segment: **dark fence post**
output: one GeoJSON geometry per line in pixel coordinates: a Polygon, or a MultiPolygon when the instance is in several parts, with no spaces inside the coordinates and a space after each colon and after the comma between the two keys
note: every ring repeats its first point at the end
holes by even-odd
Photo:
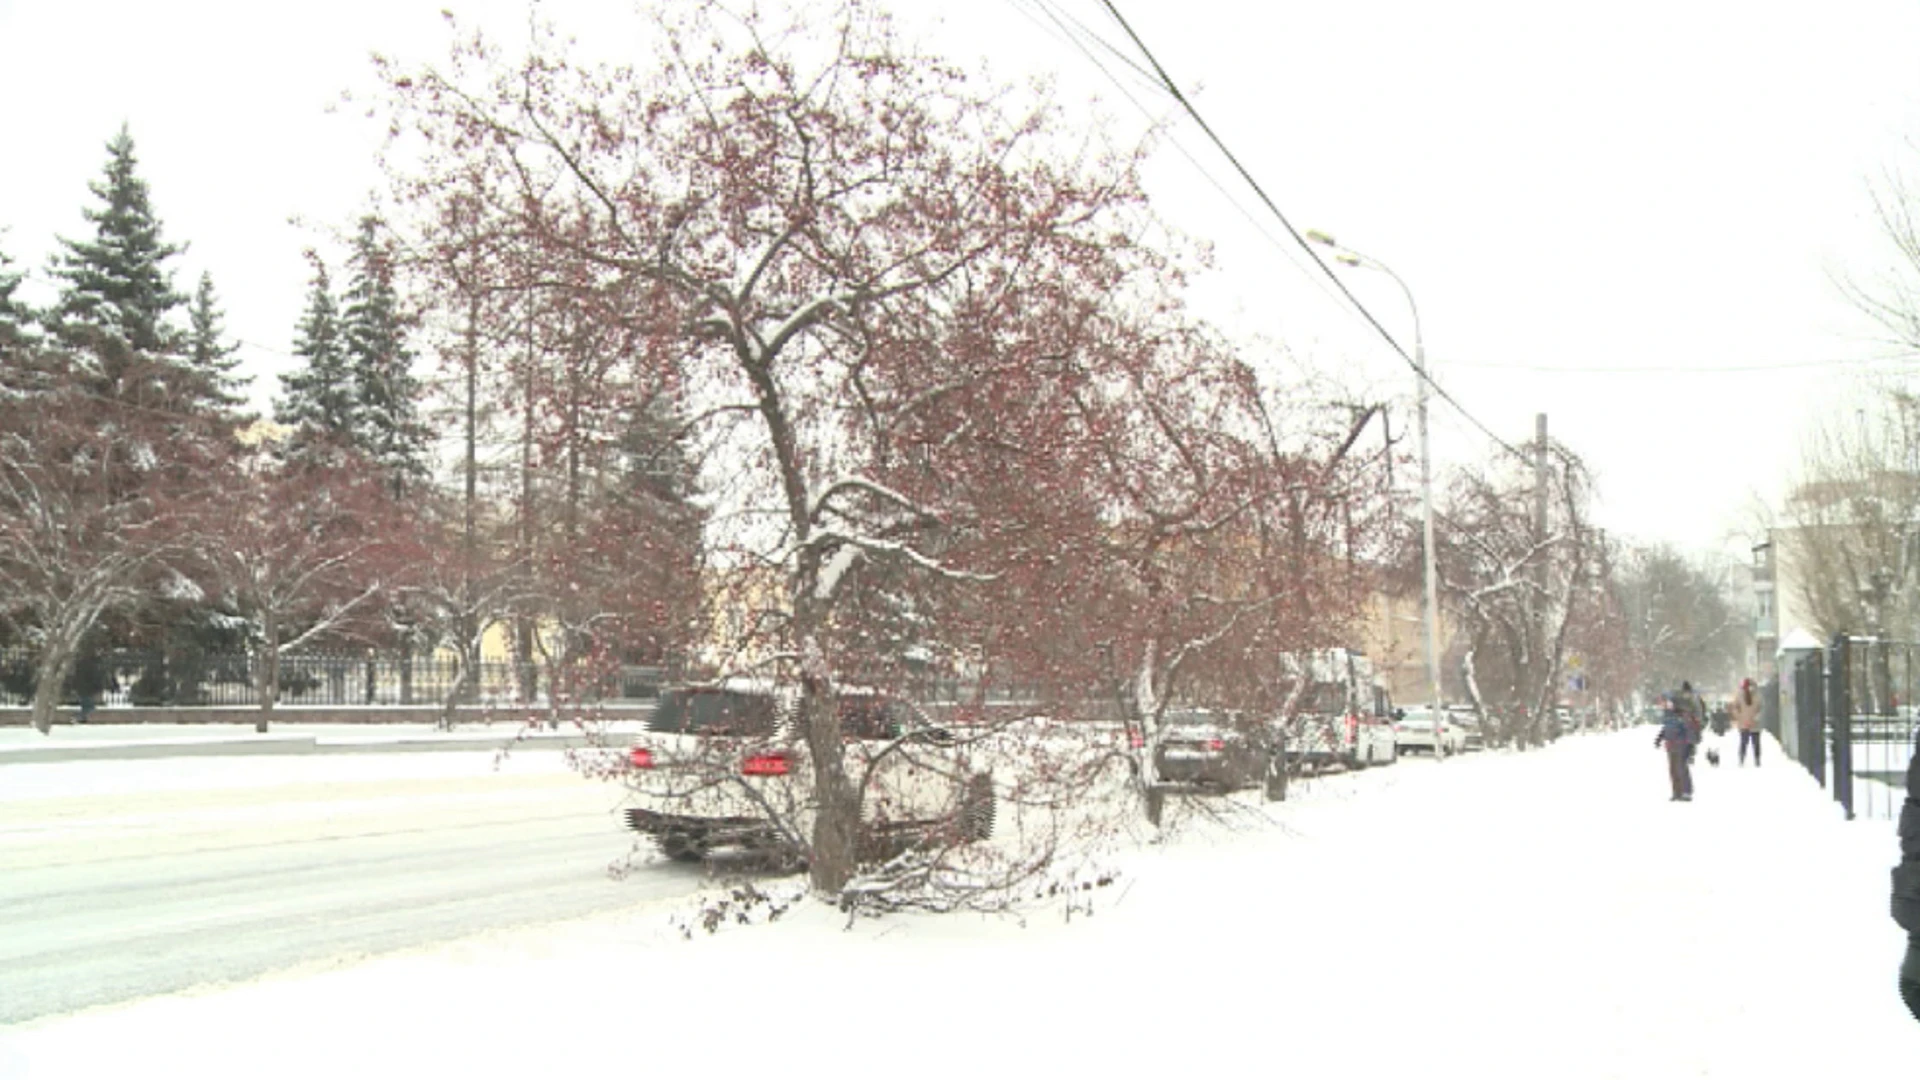
{"type": "Polygon", "coordinates": [[[1812,650],[1795,661],[1794,676],[1794,690],[1796,754],[1802,764],[1822,787],[1826,786],[1825,767],[1824,717],[1826,692],[1823,682],[1823,651],[1812,650]]]}
{"type": "Polygon", "coordinates": [[[1853,776],[1851,721],[1853,707],[1851,679],[1851,643],[1845,631],[1835,634],[1830,647],[1827,680],[1827,712],[1832,734],[1833,780],[1832,789],[1835,800],[1841,804],[1849,821],[1853,818],[1852,780],[1853,776]]]}

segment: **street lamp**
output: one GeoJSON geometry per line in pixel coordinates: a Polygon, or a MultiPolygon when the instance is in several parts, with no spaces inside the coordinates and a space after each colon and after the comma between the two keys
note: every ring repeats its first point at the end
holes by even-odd
{"type": "Polygon", "coordinates": [[[1417,376],[1417,420],[1422,506],[1424,605],[1424,652],[1433,718],[1436,762],[1445,757],[1441,732],[1444,715],[1439,676],[1437,613],[1438,609],[1428,412],[1430,390],[1417,305],[1410,289],[1398,275],[1383,263],[1338,244],[1332,236],[1317,230],[1309,230],[1306,235],[1309,240],[1333,249],[1335,260],[1351,267],[1374,269],[1383,272],[1399,286],[1405,296],[1413,319],[1414,339],[1414,364],[1417,376]]]}

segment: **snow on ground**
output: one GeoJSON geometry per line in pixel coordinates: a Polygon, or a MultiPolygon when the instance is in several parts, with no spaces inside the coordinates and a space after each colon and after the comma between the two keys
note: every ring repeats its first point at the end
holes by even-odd
{"type": "Polygon", "coordinates": [[[1438,765],[1422,760],[1316,782],[1251,827],[1191,821],[1172,840],[1113,855],[1114,885],[1036,903],[1023,919],[924,915],[847,923],[836,911],[805,902],[777,922],[679,939],[685,901],[212,989],[0,1029],[0,1077],[186,1074],[197,1078],[559,1074],[570,1069],[653,1075],[779,1071],[807,1075],[1141,1075],[1164,1069],[1250,1070],[1311,1076],[1732,1077],[1892,1074],[1913,1061],[1920,1035],[1893,988],[1903,940],[1887,916],[1888,870],[1897,850],[1890,821],[1843,821],[1827,795],[1770,744],[1766,768],[1699,768],[1695,803],[1671,804],[1650,728],[1573,738],[1531,755],[1483,754],[1438,765]]]}
{"type": "Polygon", "coordinates": [[[330,755],[248,755],[36,763],[0,763],[0,816],[9,802],[64,797],[100,799],[160,793],[352,783],[366,781],[453,779],[500,773],[523,775],[566,773],[572,771],[564,753],[523,751],[502,754],[494,751],[464,750],[392,754],[330,755]]]}

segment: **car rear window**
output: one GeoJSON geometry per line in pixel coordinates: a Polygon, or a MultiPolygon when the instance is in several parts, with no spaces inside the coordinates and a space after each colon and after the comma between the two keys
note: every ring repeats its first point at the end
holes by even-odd
{"type": "Polygon", "coordinates": [[[893,737],[905,728],[903,712],[887,699],[864,695],[842,695],[837,701],[843,737],[865,740],[884,740],[893,737]]]}
{"type": "Polygon", "coordinates": [[[689,733],[759,737],[773,735],[778,727],[774,698],[766,695],[741,693],[736,690],[662,690],[648,727],[651,731],[667,733],[689,733]]]}

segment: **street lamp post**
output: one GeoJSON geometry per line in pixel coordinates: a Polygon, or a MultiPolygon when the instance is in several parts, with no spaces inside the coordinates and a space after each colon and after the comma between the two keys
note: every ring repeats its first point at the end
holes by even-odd
{"type": "Polygon", "coordinates": [[[1428,418],[1430,389],[1417,305],[1410,289],[1399,275],[1378,260],[1341,246],[1328,234],[1311,229],[1306,235],[1310,240],[1334,249],[1336,260],[1348,266],[1374,269],[1384,273],[1398,285],[1406,298],[1412,316],[1414,333],[1414,362],[1417,378],[1417,434],[1421,484],[1424,593],[1423,597],[1424,649],[1435,745],[1435,761],[1444,760],[1445,754],[1442,727],[1445,711],[1442,705],[1439,670],[1437,615],[1437,579],[1432,498],[1432,480],[1428,418]]]}

